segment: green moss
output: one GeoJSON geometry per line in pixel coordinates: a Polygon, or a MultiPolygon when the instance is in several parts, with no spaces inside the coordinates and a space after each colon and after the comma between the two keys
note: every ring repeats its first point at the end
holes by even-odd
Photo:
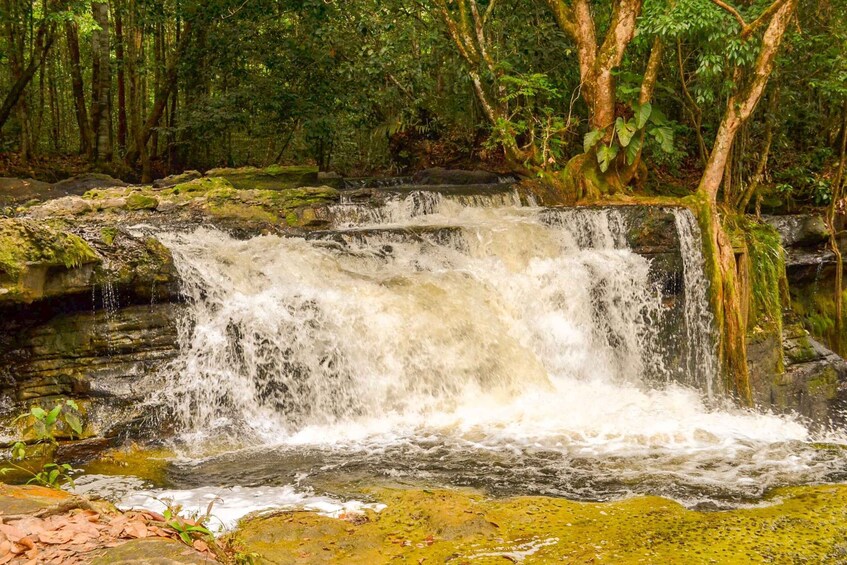
{"type": "Polygon", "coordinates": [[[813,378],[807,381],[807,389],[809,394],[815,397],[829,399],[834,399],[838,396],[839,382],[838,376],[833,367],[828,366],[819,373],[813,378]]]}
{"type": "Polygon", "coordinates": [[[162,192],[165,194],[170,194],[174,195],[185,194],[200,193],[204,194],[210,191],[224,189],[232,189],[233,186],[227,179],[218,177],[206,177],[178,184],[171,188],[162,192]]]}
{"type": "Polygon", "coordinates": [[[0,223],[0,274],[5,274],[10,277],[17,277],[33,265],[52,266],[62,266],[69,269],[88,263],[98,262],[99,258],[87,243],[76,235],[56,230],[46,223],[29,220],[3,219],[0,223]]]}
{"type": "Polygon", "coordinates": [[[156,198],[139,193],[133,193],[126,198],[126,208],[131,211],[146,210],[153,210],[157,208],[160,202],[156,198]]]}
{"type": "Polygon", "coordinates": [[[787,283],[785,268],[785,254],[779,234],[773,226],[755,221],[743,216],[734,217],[735,235],[743,240],[746,245],[749,267],[751,303],[748,318],[748,328],[752,331],[763,331],[781,334],[782,326],[782,309],[788,304],[787,283]]]}
{"type": "Polygon", "coordinates": [[[378,490],[371,493],[388,507],[379,513],[369,512],[364,520],[341,520],[318,516],[308,512],[283,512],[274,517],[247,520],[233,537],[246,551],[260,553],[263,562],[310,563],[316,562],[383,563],[399,560],[416,563],[505,563],[519,559],[525,563],[684,563],[688,564],[807,563],[839,562],[847,553],[847,485],[783,488],[771,494],[771,505],[721,512],[701,512],[689,510],[672,501],[654,497],[639,497],[612,503],[580,503],[557,498],[525,497],[494,501],[466,492],[439,490],[378,490]]]}
{"type": "MultiPolygon", "coordinates": [[[[835,330],[836,305],[834,296],[830,289],[834,287],[833,277],[826,277],[806,285],[792,285],[791,289],[792,309],[801,319],[805,328],[817,339],[831,349],[841,351],[847,350],[847,333],[837,336],[835,330]]],[[[847,312],[847,289],[842,294],[842,308],[847,312]]]]}
{"type": "Polygon", "coordinates": [[[234,169],[220,168],[207,171],[207,175],[226,178],[236,188],[240,190],[283,190],[316,184],[317,178],[317,168],[301,166],[288,166],[272,165],[264,169],[253,167],[246,167],[234,169]]]}
{"type": "Polygon", "coordinates": [[[110,247],[112,245],[118,233],[117,229],[113,227],[105,227],[100,229],[100,233],[101,241],[110,247]]]}

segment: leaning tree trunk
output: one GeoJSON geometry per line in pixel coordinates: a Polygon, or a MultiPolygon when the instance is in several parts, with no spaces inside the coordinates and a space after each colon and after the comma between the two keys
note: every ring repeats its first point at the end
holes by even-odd
{"type": "Polygon", "coordinates": [[[54,38],[53,30],[42,25],[38,30],[35,43],[36,43],[38,51],[34,54],[26,68],[19,73],[17,73],[11,89],[7,94],[0,106],[0,130],[3,127],[10,116],[12,111],[17,105],[27,86],[30,82],[39,68],[43,63],[52,45],[54,38]]]}
{"type": "Polygon", "coordinates": [[[746,352],[746,329],[743,322],[746,317],[742,300],[743,290],[739,286],[738,267],[731,241],[724,229],[718,211],[717,196],[719,191],[735,137],[739,129],[750,116],[761,98],[773,68],[779,46],[796,7],[797,0],[777,0],[764,12],[772,15],[762,38],[761,48],[753,69],[749,76],[744,76],[740,71],[736,71],[735,82],[742,85],[737,92],[730,96],[708,161],[700,182],[698,193],[704,201],[704,221],[710,249],[713,279],[712,297],[721,338],[721,358],[729,389],[748,405],[752,403],[746,352]]]}

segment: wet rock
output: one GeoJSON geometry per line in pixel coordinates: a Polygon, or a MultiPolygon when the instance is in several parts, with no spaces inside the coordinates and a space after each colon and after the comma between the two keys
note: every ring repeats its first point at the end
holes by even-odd
{"type": "Polygon", "coordinates": [[[128,424],[145,415],[141,401],[159,385],[154,376],[160,368],[174,358],[177,352],[176,319],[181,309],[178,305],[166,303],[56,315],[27,325],[27,321],[18,319],[13,323],[7,322],[0,327],[13,337],[0,352],[0,360],[7,367],[12,380],[0,384],[0,396],[6,399],[5,417],[0,418],[0,433],[15,438],[19,432],[12,422],[17,415],[28,410],[29,403],[43,399],[70,397],[77,399],[84,414],[85,437],[112,437],[128,424]]]}
{"type": "Polygon", "coordinates": [[[784,247],[791,247],[796,246],[805,247],[814,246],[827,243],[829,238],[829,231],[823,218],[816,214],[795,214],[780,216],[764,216],[764,220],[775,228],[780,234],[784,247]]]}
{"type": "Polygon", "coordinates": [[[419,563],[483,562],[488,563],[530,562],[535,563],[725,563],[746,562],[742,556],[766,555],[775,563],[824,563],[841,554],[847,523],[842,519],[847,506],[847,487],[830,485],[777,490],[771,497],[772,505],[715,512],[692,511],[673,501],[655,497],[636,497],[609,503],[580,503],[552,497],[522,497],[493,501],[468,492],[431,490],[377,490],[377,499],[388,506],[381,512],[335,519],[308,512],[289,512],[246,520],[236,536],[245,551],[259,553],[260,562],[287,564],[338,563],[390,563],[396,561],[419,563]]]}
{"type": "Polygon", "coordinates": [[[28,211],[27,216],[33,218],[44,219],[60,217],[71,217],[85,214],[93,211],[94,209],[90,202],[78,196],[68,196],[54,199],[38,206],[32,208],[28,211]]]}
{"type": "Polygon", "coordinates": [[[500,175],[491,172],[479,170],[470,171],[464,170],[452,170],[441,168],[429,168],[421,171],[414,175],[413,180],[413,184],[426,185],[461,185],[484,184],[497,184],[500,180],[500,175]]]}
{"type": "Polygon", "coordinates": [[[71,494],[61,490],[32,485],[16,486],[5,485],[0,482],[0,514],[5,516],[14,515],[32,514],[54,506],[59,503],[66,501],[72,498],[71,494]]]}
{"type": "Polygon", "coordinates": [[[841,425],[845,423],[845,410],[847,406],[847,362],[842,358],[811,337],[809,333],[799,323],[794,322],[785,325],[781,339],[770,334],[759,336],[748,342],[748,361],[755,404],[779,413],[795,412],[806,418],[815,426],[841,425]],[[779,353],[779,347],[784,351],[784,368],[779,353]]]}
{"type": "Polygon", "coordinates": [[[211,562],[207,557],[188,546],[175,540],[159,538],[131,540],[115,547],[105,549],[100,551],[98,556],[91,560],[91,565],[207,565],[211,562]]]}
{"type": "Polygon", "coordinates": [[[105,174],[95,173],[87,173],[81,175],[75,176],[58,182],[53,185],[53,190],[59,195],[75,195],[80,196],[92,189],[127,186],[127,182],[117,179],[105,174]]]}
{"type": "Polygon", "coordinates": [[[199,171],[193,170],[189,170],[179,174],[170,176],[160,179],[155,180],[152,184],[153,188],[169,188],[177,185],[183,183],[198,179],[204,176],[199,171]]]}
{"type": "Polygon", "coordinates": [[[47,297],[83,291],[87,286],[95,265],[101,260],[87,243],[77,236],[56,228],[45,222],[21,219],[0,219],[0,302],[30,302],[47,297]]]}

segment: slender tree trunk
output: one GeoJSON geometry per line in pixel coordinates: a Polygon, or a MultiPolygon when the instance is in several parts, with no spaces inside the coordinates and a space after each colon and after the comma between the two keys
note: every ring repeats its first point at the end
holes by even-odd
{"type": "Polygon", "coordinates": [[[774,115],[778,108],[779,91],[775,88],[770,96],[768,103],[768,110],[765,119],[765,138],[759,160],[757,164],[756,170],[747,188],[736,204],[736,208],[739,212],[744,213],[749,205],[751,198],[758,190],[764,177],[768,161],[773,139],[774,121],[774,115]]]}
{"type": "Polygon", "coordinates": [[[190,27],[186,25],[181,39],[172,59],[169,63],[160,89],[156,92],[153,107],[145,122],[137,135],[134,147],[127,153],[126,160],[129,165],[133,165],[139,157],[150,139],[153,129],[159,122],[164,112],[168,98],[176,87],[178,71],[178,63],[184,52],[190,36],[190,27]]]}
{"type": "Polygon", "coordinates": [[[42,24],[38,30],[35,42],[38,48],[28,65],[18,73],[13,72],[13,82],[12,87],[0,105],[0,130],[4,126],[12,111],[16,106],[20,100],[26,88],[45,59],[53,42],[54,36],[52,29],[48,29],[47,24],[42,24]]]}
{"type": "Polygon", "coordinates": [[[92,2],[92,9],[93,18],[100,28],[92,33],[92,59],[93,63],[92,108],[93,158],[96,163],[110,161],[112,156],[110,122],[110,95],[111,87],[110,56],[110,38],[108,4],[103,2],[92,2]]]}
{"type": "Polygon", "coordinates": [[[117,140],[119,151],[125,152],[127,144],[127,124],[126,101],[125,58],[124,44],[122,2],[119,0],[113,0],[113,17],[115,24],[115,47],[117,71],[117,93],[118,113],[117,140]]]}
{"type": "Polygon", "coordinates": [[[80,136],[80,153],[88,157],[91,153],[92,148],[91,133],[87,109],[85,101],[84,87],[81,69],[79,42],[76,23],[71,20],[66,20],[64,24],[68,47],[70,72],[75,109],[75,114],[80,136]]]}
{"type": "Polygon", "coordinates": [[[836,269],[834,291],[835,313],[835,338],[832,344],[834,350],[839,354],[844,355],[843,338],[843,257],[838,242],[838,235],[836,217],[837,211],[842,200],[845,169],[847,162],[847,102],[842,106],[842,131],[838,166],[832,187],[832,198],[827,217],[830,236],[830,247],[836,257],[836,269]]]}

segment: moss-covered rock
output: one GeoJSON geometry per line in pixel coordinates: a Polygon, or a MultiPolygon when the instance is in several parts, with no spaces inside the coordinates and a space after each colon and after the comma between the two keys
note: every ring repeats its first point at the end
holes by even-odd
{"type": "Polygon", "coordinates": [[[206,177],[223,177],[236,188],[242,190],[258,189],[267,190],[282,190],[306,186],[313,186],[318,184],[318,171],[316,167],[300,166],[288,166],[272,165],[266,168],[246,167],[234,169],[224,168],[212,169],[206,172],[206,177]]]}
{"type": "Polygon", "coordinates": [[[379,490],[373,495],[388,508],[361,518],[333,519],[306,512],[284,512],[273,517],[248,520],[235,535],[246,551],[260,554],[260,563],[382,563],[400,559],[406,562],[507,563],[649,563],[837,563],[847,555],[847,486],[822,486],[781,489],[771,494],[771,505],[720,512],[691,511],[674,502],[656,497],[639,497],[612,503],[583,503],[554,498],[526,497],[503,500],[487,500],[480,496],[457,491],[379,490]]]}
{"type": "Polygon", "coordinates": [[[48,223],[22,219],[0,219],[0,303],[7,301],[29,302],[47,296],[63,294],[69,289],[85,288],[92,271],[88,268],[101,261],[93,249],[78,236],[54,228],[48,223]]]}
{"type": "Polygon", "coordinates": [[[144,210],[155,210],[158,206],[159,202],[156,198],[139,193],[130,194],[126,199],[126,208],[131,211],[144,210]]]}

